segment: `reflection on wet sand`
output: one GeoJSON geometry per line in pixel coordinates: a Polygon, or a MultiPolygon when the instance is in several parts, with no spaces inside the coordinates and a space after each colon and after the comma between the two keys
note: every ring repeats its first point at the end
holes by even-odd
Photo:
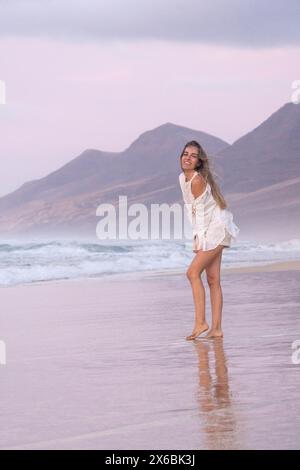
{"type": "Polygon", "coordinates": [[[202,429],[200,433],[204,435],[206,449],[219,449],[238,448],[236,428],[236,421],[234,415],[230,396],[229,377],[226,357],[223,345],[223,338],[216,338],[208,340],[201,339],[193,341],[198,358],[199,374],[199,387],[197,390],[196,399],[199,405],[202,429]]]}
{"type": "Polygon", "coordinates": [[[224,276],[224,339],[201,339],[187,342],[184,337],[193,315],[193,301],[182,276],[166,276],[125,280],[96,280],[44,283],[37,285],[1,289],[1,308],[0,313],[1,335],[7,346],[7,366],[1,366],[0,441],[1,449],[201,449],[300,449],[300,404],[299,400],[300,364],[292,362],[292,344],[300,338],[300,270],[295,271],[242,273],[224,276]]]}

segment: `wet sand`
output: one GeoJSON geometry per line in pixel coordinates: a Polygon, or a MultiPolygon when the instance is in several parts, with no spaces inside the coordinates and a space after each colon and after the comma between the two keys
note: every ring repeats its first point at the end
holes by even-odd
{"type": "MultiPolygon", "coordinates": [[[[300,339],[300,264],[291,262],[274,268],[237,271],[233,269],[222,271],[224,339],[186,341],[184,337],[192,331],[194,314],[191,290],[184,272],[167,275],[160,273],[134,274],[103,279],[50,282],[1,289],[0,338],[6,342],[7,364],[0,366],[1,390],[0,413],[1,418],[0,449],[35,449],[300,449],[300,404],[299,399],[300,365],[292,362],[292,342],[300,339]]],[[[206,291],[207,317],[210,323],[209,289],[203,274],[206,291]]]]}

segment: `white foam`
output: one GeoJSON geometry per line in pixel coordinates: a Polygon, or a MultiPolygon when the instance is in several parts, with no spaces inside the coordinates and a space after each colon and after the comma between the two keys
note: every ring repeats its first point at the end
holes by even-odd
{"type": "MultiPolygon", "coordinates": [[[[36,240],[24,243],[16,241],[0,241],[0,286],[9,286],[19,284],[50,280],[82,278],[121,273],[130,273],[138,271],[183,269],[188,267],[194,256],[191,241],[161,240],[151,240],[125,241],[115,240],[111,242],[85,242],[73,240],[40,242],[36,240]]],[[[273,262],[300,259],[300,239],[292,239],[282,242],[265,244],[250,242],[234,242],[230,249],[223,249],[222,267],[239,267],[260,265],[273,262]]]]}

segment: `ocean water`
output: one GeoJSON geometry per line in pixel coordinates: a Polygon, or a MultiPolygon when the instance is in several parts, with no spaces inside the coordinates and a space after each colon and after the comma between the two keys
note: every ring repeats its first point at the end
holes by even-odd
{"type": "MultiPolygon", "coordinates": [[[[95,242],[68,240],[57,240],[22,242],[0,240],[0,287],[51,280],[56,280],[107,276],[117,274],[139,272],[137,271],[186,269],[195,255],[192,250],[192,241],[160,240],[154,240],[124,241],[116,240],[112,242],[103,241],[95,242]]],[[[281,261],[300,259],[300,239],[294,239],[276,243],[233,242],[231,248],[223,250],[222,267],[238,267],[258,265],[281,261]]]]}

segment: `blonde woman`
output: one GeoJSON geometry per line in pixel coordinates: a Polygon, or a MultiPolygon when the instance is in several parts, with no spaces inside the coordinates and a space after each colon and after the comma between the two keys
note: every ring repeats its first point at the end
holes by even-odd
{"type": "Polygon", "coordinates": [[[195,322],[192,334],[186,337],[187,340],[192,340],[209,329],[205,314],[205,289],[200,276],[205,268],[210,293],[212,320],[212,325],[205,338],[223,337],[221,324],[223,301],[222,289],[220,282],[220,269],[223,249],[231,246],[232,238],[236,239],[240,230],[233,221],[232,213],[227,210],[227,205],[213,176],[210,168],[208,156],[198,142],[193,140],[186,144],[180,157],[181,172],[179,179],[184,201],[192,227],[193,237],[193,250],[196,254],[186,273],[191,285],[195,309],[195,322]]]}

